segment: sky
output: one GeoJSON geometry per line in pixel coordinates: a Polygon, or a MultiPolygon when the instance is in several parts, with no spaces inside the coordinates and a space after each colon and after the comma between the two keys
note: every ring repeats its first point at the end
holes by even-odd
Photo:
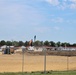
{"type": "Polygon", "coordinates": [[[29,40],[34,38],[35,34],[36,35],[36,39],[42,41],[46,41],[46,40],[50,41],[59,42],[57,41],[63,42],[76,43],[76,0],[0,0],[0,40],[12,40],[21,41],[19,40],[24,41],[29,41],[29,40]]]}

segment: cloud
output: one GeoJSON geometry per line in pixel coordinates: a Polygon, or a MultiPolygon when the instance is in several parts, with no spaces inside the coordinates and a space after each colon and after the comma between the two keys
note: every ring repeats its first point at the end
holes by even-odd
{"type": "MultiPolygon", "coordinates": [[[[30,2],[23,4],[25,3],[13,2],[8,2],[10,1],[6,2],[4,0],[0,6],[0,33],[1,37],[0,38],[2,38],[6,39],[4,38],[8,39],[6,38],[12,39],[10,38],[18,39],[22,37],[23,36],[27,36],[27,38],[30,36],[34,35],[34,33],[35,35],[37,31],[38,33],[39,35],[39,31],[41,33],[45,33],[47,30],[47,28],[43,27],[41,27],[44,22],[45,17],[42,12],[35,7],[35,4],[33,7],[30,2]],[[37,27],[38,25],[38,28],[34,29],[34,27],[37,27]],[[28,4],[29,3],[31,4],[28,4]]],[[[27,0],[24,2],[29,1],[27,0]]]]}
{"type": "Polygon", "coordinates": [[[56,30],[60,30],[60,27],[56,26],[53,28],[56,30]]]}
{"type": "Polygon", "coordinates": [[[62,23],[64,21],[63,18],[59,17],[55,18],[53,18],[52,17],[51,22],[59,23],[62,23]]]}
{"type": "Polygon", "coordinates": [[[27,24],[29,28],[29,26],[39,25],[39,23],[43,22],[41,20],[43,19],[44,21],[44,16],[40,13],[38,9],[37,9],[32,6],[31,6],[28,4],[27,3],[25,4],[17,2],[17,3],[10,1],[12,2],[8,1],[9,2],[2,1],[1,5],[0,6],[0,27],[2,24],[2,26],[7,28],[7,27],[11,28],[9,27],[13,28],[17,28],[22,25],[22,27],[25,23],[25,27],[27,24]]]}
{"type": "Polygon", "coordinates": [[[67,3],[67,1],[63,1],[58,7],[60,9],[64,10],[69,7],[67,3]]]}
{"type": "Polygon", "coordinates": [[[76,0],[68,0],[74,3],[76,3],[76,0]]]}
{"type": "Polygon", "coordinates": [[[51,28],[47,27],[42,26],[44,27],[39,26],[37,27],[35,27],[34,30],[39,33],[45,33],[51,30],[49,29],[51,28]]]}
{"type": "Polygon", "coordinates": [[[18,2],[11,2],[13,1],[9,2],[10,1],[6,2],[4,0],[0,6],[0,33],[1,37],[0,38],[8,39],[12,39],[10,38],[15,39],[19,39],[23,37],[24,36],[27,38],[25,39],[31,38],[30,36],[37,34],[44,34],[49,31],[49,29],[46,25],[46,27],[44,27],[45,20],[48,19],[44,17],[46,17],[43,12],[44,9],[41,10],[41,9],[37,7],[36,9],[36,5],[32,4],[32,1],[30,4],[30,1],[26,0],[25,2],[27,3],[23,3],[23,2],[22,0],[20,4],[18,0],[18,2]],[[26,2],[27,1],[29,2],[26,2]]]}
{"type": "Polygon", "coordinates": [[[44,0],[47,2],[54,6],[60,5],[58,4],[61,3],[57,0],[44,0]]]}
{"type": "Polygon", "coordinates": [[[76,9],[76,2],[74,5],[74,3],[70,5],[71,10],[72,9],[76,9]]]}
{"type": "Polygon", "coordinates": [[[69,10],[69,8],[72,9],[76,9],[76,0],[61,0],[63,1],[57,0],[44,0],[50,4],[50,5],[55,6],[60,9],[64,10],[68,8],[69,10]]]}
{"type": "Polygon", "coordinates": [[[76,9],[76,0],[65,0],[65,2],[64,0],[60,6],[61,6],[61,9],[65,9],[69,8],[72,9],[76,9]]]}
{"type": "Polygon", "coordinates": [[[6,2],[2,3],[2,5],[0,5],[0,17],[1,15],[0,20],[0,24],[5,25],[3,26],[8,26],[12,25],[15,26],[19,24],[21,22],[22,16],[20,12],[20,9],[22,9],[22,6],[18,4],[10,4],[9,2],[9,6],[7,2],[5,3],[6,2]]]}

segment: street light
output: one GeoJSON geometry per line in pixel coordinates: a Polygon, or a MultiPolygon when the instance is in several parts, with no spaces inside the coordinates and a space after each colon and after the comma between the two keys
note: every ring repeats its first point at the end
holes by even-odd
{"type": "Polygon", "coordinates": [[[23,54],[22,59],[22,75],[24,71],[24,53],[26,49],[26,47],[24,46],[20,47],[22,48],[22,56],[23,54]]]}

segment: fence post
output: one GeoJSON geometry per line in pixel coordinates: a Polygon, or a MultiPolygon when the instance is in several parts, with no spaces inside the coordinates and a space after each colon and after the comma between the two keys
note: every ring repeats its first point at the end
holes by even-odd
{"type": "Polygon", "coordinates": [[[69,57],[67,55],[67,72],[69,69],[69,57]]]}
{"type": "Polygon", "coordinates": [[[44,55],[44,73],[46,73],[46,48],[43,47],[44,55]]]}
{"type": "Polygon", "coordinates": [[[20,47],[22,48],[22,75],[23,75],[24,69],[24,58],[25,46],[20,47]]]}

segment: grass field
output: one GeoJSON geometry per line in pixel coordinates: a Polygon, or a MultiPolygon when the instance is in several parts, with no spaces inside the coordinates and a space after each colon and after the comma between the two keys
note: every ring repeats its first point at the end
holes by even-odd
{"type": "Polygon", "coordinates": [[[76,71],[65,71],[61,72],[63,71],[57,72],[53,71],[53,72],[50,71],[45,74],[44,72],[33,72],[29,73],[31,72],[27,72],[21,73],[22,72],[16,73],[0,73],[0,75],[76,75],[76,71]]]}
{"type": "MultiPolygon", "coordinates": [[[[22,72],[22,55],[20,54],[6,55],[4,55],[0,54],[0,72],[22,72]]],[[[35,55],[37,56],[31,55],[25,55],[24,58],[24,72],[39,71],[44,71],[44,56],[38,55],[39,56],[35,55]]],[[[51,70],[56,71],[63,71],[67,70],[67,57],[63,56],[47,56],[46,59],[47,63],[46,61],[46,70],[49,71],[51,70]]],[[[76,57],[69,57],[69,61],[68,68],[70,70],[76,70],[76,57]]]]}

